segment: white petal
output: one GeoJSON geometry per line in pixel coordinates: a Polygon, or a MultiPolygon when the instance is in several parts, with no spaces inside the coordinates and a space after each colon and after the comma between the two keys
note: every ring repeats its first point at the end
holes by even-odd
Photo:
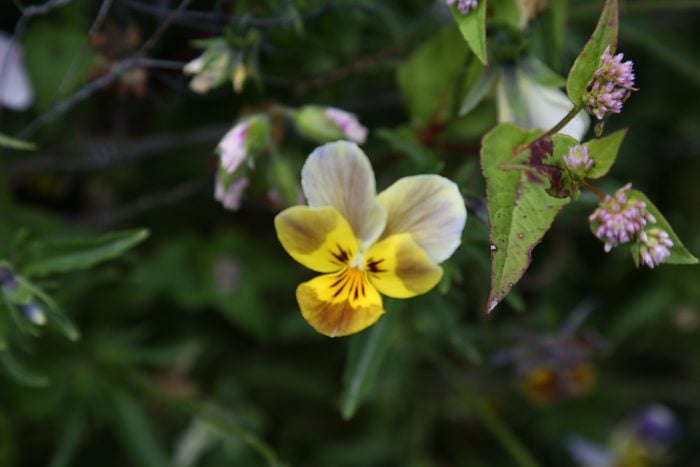
{"type": "Polygon", "coordinates": [[[467,214],[463,198],[456,184],[446,178],[436,175],[418,175],[400,179],[377,196],[387,212],[387,225],[382,238],[405,232],[410,233],[413,238],[432,260],[439,263],[449,258],[460,244],[467,214]]]}
{"type": "Polygon", "coordinates": [[[336,208],[350,224],[364,249],[373,243],[383,231],[386,223],[386,213],[377,200],[374,173],[365,153],[355,144],[344,140],[319,146],[307,159],[302,170],[302,187],[310,207],[332,206],[336,208]]]}
{"type": "MultiPolygon", "coordinates": [[[[565,93],[557,88],[547,87],[536,82],[523,73],[518,71],[517,75],[518,89],[521,95],[526,115],[526,120],[522,121],[516,117],[508,101],[504,87],[501,80],[497,89],[497,103],[500,122],[513,122],[526,128],[538,128],[546,131],[551,128],[570,112],[574,105],[565,93]]],[[[585,134],[590,123],[590,119],[585,111],[582,111],[559,132],[571,136],[580,141],[585,134]]]]}
{"type": "Polygon", "coordinates": [[[5,35],[0,35],[0,105],[18,111],[25,110],[32,104],[34,96],[30,81],[25,68],[20,46],[5,35]]]}

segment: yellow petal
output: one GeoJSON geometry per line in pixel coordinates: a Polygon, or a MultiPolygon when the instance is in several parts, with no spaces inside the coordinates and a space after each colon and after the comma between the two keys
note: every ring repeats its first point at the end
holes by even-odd
{"type": "Polygon", "coordinates": [[[355,234],[365,248],[376,240],[383,230],[386,222],[386,212],[376,199],[376,191],[374,173],[366,155],[354,142],[340,141],[319,146],[308,158],[302,170],[302,187],[310,207],[332,206],[336,208],[350,224],[355,234]]]}
{"type": "Polygon", "coordinates": [[[450,257],[459,245],[467,214],[463,199],[456,184],[445,178],[437,175],[419,175],[402,178],[378,195],[378,200],[387,210],[387,224],[381,238],[387,238],[395,234],[410,233],[416,242],[434,262],[440,263],[450,257]]]}
{"type": "Polygon", "coordinates": [[[381,297],[377,291],[369,282],[365,273],[355,268],[347,268],[338,273],[322,275],[300,285],[297,289],[296,295],[303,316],[315,330],[330,337],[343,336],[358,332],[375,323],[384,312],[381,297]]]}
{"type": "Polygon", "coordinates": [[[440,280],[442,276],[442,268],[433,262],[412,238],[410,234],[399,234],[387,238],[377,243],[370,248],[365,255],[365,269],[370,281],[382,294],[396,298],[408,298],[425,293],[434,287],[440,280]]]}
{"type": "Polygon", "coordinates": [[[358,243],[348,222],[333,207],[317,208],[311,208],[304,206],[294,206],[283,211],[275,217],[275,226],[279,240],[287,252],[297,261],[308,268],[318,272],[333,272],[341,270],[350,261],[354,258],[358,251],[358,243]]]}

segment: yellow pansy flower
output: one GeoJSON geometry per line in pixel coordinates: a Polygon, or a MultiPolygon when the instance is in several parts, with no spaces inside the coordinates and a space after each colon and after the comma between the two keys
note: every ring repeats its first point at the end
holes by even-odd
{"type": "Polygon", "coordinates": [[[375,323],[384,312],[381,294],[395,298],[410,298],[427,292],[437,284],[443,275],[439,264],[449,258],[459,245],[466,218],[466,211],[463,199],[456,184],[439,175],[420,175],[401,178],[380,194],[376,194],[374,173],[367,157],[355,143],[339,141],[318,147],[308,158],[302,170],[302,187],[309,205],[289,208],[276,215],[275,224],[278,237],[285,250],[297,261],[308,268],[323,274],[298,286],[296,296],[303,316],[317,332],[333,337],[356,333],[375,323]]]}

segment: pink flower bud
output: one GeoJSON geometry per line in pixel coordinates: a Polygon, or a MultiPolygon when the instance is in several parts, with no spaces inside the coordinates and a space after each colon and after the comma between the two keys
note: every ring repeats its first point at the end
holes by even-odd
{"type": "Polygon", "coordinates": [[[670,255],[670,249],[674,245],[667,232],[657,228],[652,228],[646,231],[642,231],[639,236],[640,242],[639,253],[642,263],[653,269],[667,259],[670,255]]]}
{"type": "Polygon", "coordinates": [[[446,0],[446,4],[449,6],[457,5],[457,8],[463,15],[468,13],[472,10],[477,8],[478,4],[477,0],[446,0]]]}

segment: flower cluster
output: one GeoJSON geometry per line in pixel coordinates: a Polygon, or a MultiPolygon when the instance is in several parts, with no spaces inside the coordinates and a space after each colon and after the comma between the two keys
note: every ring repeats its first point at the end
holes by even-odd
{"type": "Polygon", "coordinates": [[[516,331],[514,345],[510,349],[497,353],[491,360],[494,365],[512,365],[516,378],[525,395],[533,402],[540,405],[548,405],[563,399],[583,396],[592,392],[596,385],[597,373],[592,358],[607,351],[608,343],[595,331],[577,328],[592,309],[587,305],[574,310],[559,331],[546,334],[523,329],[516,331]]]}
{"type": "Polygon", "coordinates": [[[639,256],[643,264],[651,268],[657,266],[670,256],[670,249],[674,245],[667,232],[658,228],[645,228],[650,224],[656,223],[656,219],[647,209],[646,203],[640,200],[629,198],[631,184],[627,184],[616,192],[613,197],[607,196],[597,209],[589,217],[596,236],[605,243],[604,248],[606,252],[617,246],[634,240],[638,240],[639,256]]]}
{"type": "Polygon", "coordinates": [[[477,0],[447,0],[446,2],[448,6],[456,5],[461,14],[467,14],[472,10],[477,8],[478,4],[477,0]]]}
{"type": "Polygon", "coordinates": [[[605,199],[589,218],[590,222],[595,226],[595,235],[606,244],[604,248],[606,252],[619,245],[629,242],[637,236],[648,222],[655,223],[655,218],[646,210],[646,202],[629,198],[629,192],[632,184],[627,184],[616,192],[614,196],[606,196],[605,199]]]}
{"type": "Polygon", "coordinates": [[[563,158],[564,165],[571,173],[579,178],[583,178],[592,167],[594,163],[590,156],[586,147],[581,145],[575,145],[569,149],[569,152],[563,158]]]}
{"type": "Polygon", "coordinates": [[[312,327],[321,333],[332,337],[353,334],[375,323],[385,313],[381,294],[395,298],[409,298],[429,292],[440,281],[443,272],[439,264],[449,258],[459,245],[467,214],[463,198],[456,184],[438,175],[417,175],[401,179],[377,195],[373,170],[367,157],[356,144],[346,141],[339,141],[318,147],[308,158],[302,170],[302,187],[309,206],[292,206],[276,216],[275,227],[282,246],[299,263],[322,274],[300,285],[295,293],[303,316],[312,327]]]}
{"type": "Polygon", "coordinates": [[[586,102],[588,111],[599,120],[603,120],[608,115],[621,112],[623,104],[635,89],[634,84],[633,61],[622,62],[623,54],[611,55],[609,45],[605,50],[601,58],[600,66],[594,75],[587,88],[586,102]]]}
{"type": "Polygon", "coordinates": [[[657,228],[652,228],[647,231],[642,231],[639,236],[640,244],[640,257],[642,262],[652,269],[663,262],[670,254],[670,249],[674,245],[667,232],[657,228]]]}

